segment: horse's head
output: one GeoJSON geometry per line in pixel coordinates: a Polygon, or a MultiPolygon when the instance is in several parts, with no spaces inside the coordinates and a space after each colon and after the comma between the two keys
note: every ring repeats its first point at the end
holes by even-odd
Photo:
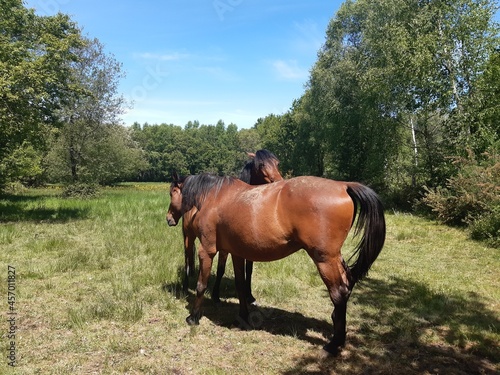
{"type": "Polygon", "coordinates": [[[185,179],[179,177],[175,171],[172,176],[173,180],[170,187],[170,203],[167,214],[166,219],[169,226],[176,226],[178,222],[182,216],[182,187],[185,179]]]}
{"type": "Polygon", "coordinates": [[[278,181],[283,180],[278,168],[279,164],[279,160],[272,152],[262,149],[264,150],[258,150],[255,154],[251,153],[247,153],[249,157],[253,158],[254,167],[252,173],[252,184],[257,185],[270,183],[278,181]]]}

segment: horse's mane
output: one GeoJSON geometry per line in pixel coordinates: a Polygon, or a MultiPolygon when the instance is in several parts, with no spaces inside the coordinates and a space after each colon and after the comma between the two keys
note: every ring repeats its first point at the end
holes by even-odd
{"type": "Polygon", "coordinates": [[[246,162],[245,165],[241,171],[239,179],[243,181],[248,184],[252,183],[251,182],[251,173],[253,169],[256,173],[259,169],[260,165],[264,164],[267,162],[275,160],[278,161],[280,160],[271,152],[267,150],[263,149],[256,151],[255,156],[252,160],[246,162]]]}
{"type": "Polygon", "coordinates": [[[195,207],[200,211],[202,204],[206,198],[207,194],[214,189],[217,194],[223,185],[230,184],[234,181],[234,178],[225,176],[219,176],[208,173],[203,173],[201,174],[188,176],[185,180],[182,189],[182,211],[187,212],[195,207]]]}

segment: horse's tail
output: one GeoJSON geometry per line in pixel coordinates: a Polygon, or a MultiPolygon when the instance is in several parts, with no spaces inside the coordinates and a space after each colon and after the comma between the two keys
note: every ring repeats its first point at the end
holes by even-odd
{"type": "Polygon", "coordinates": [[[382,204],[377,194],[370,188],[361,184],[355,183],[348,183],[346,191],[354,203],[354,213],[353,224],[359,207],[359,214],[355,228],[354,236],[358,235],[363,230],[362,237],[348,263],[357,255],[357,259],[349,266],[352,279],[352,286],[366,276],[371,266],[378,256],[384,244],[386,233],[386,227],[383,208],[382,204]]]}

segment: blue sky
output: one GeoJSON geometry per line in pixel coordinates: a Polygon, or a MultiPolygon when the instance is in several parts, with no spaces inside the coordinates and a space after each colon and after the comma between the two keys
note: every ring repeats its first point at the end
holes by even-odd
{"type": "Polygon", "coordinates": [[[270,113],[281,114],[289,109],[293,101],[301,96],[311,68],[324,41],[326,27],[343,1],[307,0],[145,0],[141,2],[128,0],[114,1],[92,0],[29,0],[26,5],[35,9],[39,15],[51,15],[59,11],[70,15],[88,37],[97,38],[105,45],[106,53],[112,54],[122,64],[126,77],[121,81],[120,92],[134,105],[122,117],[125,124],[129,125],[136,121],[140,123],[171,123],[183,126],[189,121],[197,120],[204,124],[213,124],[222,119],[226,124],[235,123],[240,128],[252,127],[259,117],[264,117],[270,113]]]}
{"type": "Polygon", "coordinates": [[[295,100],[303,94],[310,70],[325,39],[325,33],[329,20],[333,17],[343,1],[335,0],[145,0],[141,2],[129,0],[114,1],[98,0],[30,0],[25,2],[28,7],[34,7],[39,15],[52,15],[59,11],[70,15],[88,37],[97,38],[105,45],[106,51],[122,63],[126,77],[121,81],[120,92],[133,105],[122,117],[125,124],[130,125],[136,121],[140,123],[171,123],[183,126],[189,121],[197,120],[203,124],[213,124],[222,119],[226,124],[235,123],[240,128],[252,127],[259,117],[286,112],[295,100]]]}

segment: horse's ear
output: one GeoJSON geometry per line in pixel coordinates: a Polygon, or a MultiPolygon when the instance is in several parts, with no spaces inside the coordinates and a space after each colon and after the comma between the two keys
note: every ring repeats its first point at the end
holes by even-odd
{"type": "Polygon", "coordinates": [[[248,157],[253,159],[254,157],[255,159],[255,153],[253,153],[247,152],[247,155],[248,157]]]}
{"type": "Polygon", "coordinates": [[[172,178],[174,182],[176,182],[180,180],[179,176],[176,170],[173,170],[172,173],[172,178]]]}

